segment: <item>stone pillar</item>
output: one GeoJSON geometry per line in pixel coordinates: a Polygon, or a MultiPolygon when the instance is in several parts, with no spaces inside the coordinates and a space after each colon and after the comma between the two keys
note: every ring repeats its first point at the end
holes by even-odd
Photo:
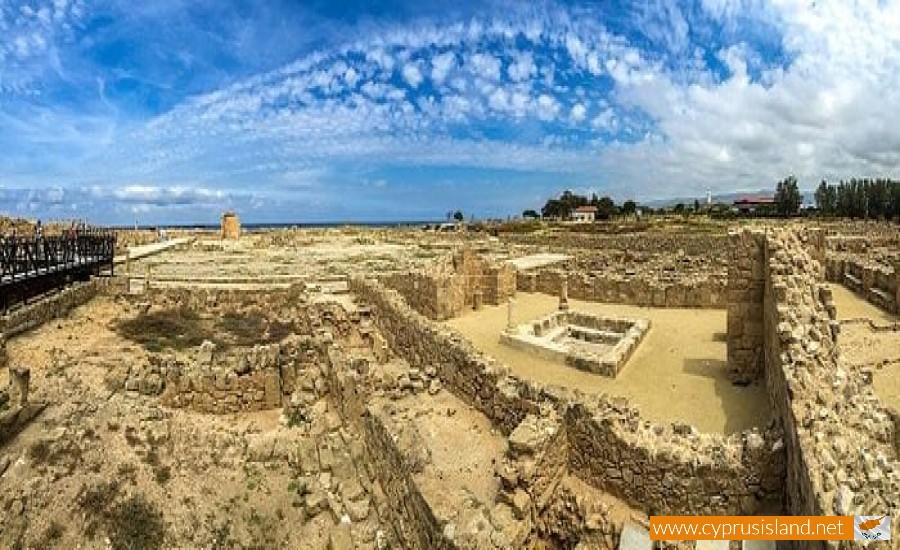
{"type": "Polygon", "coordinates": [[[10,399],[13,405],[21,407],[26,405],[28,401],[28,397],[30,382],[30,369],[23,367],[12,367],[9,369],[10,381],[10,399]]]}
{"type": "Polygon", "coordinates": [[[514,319],[514,302],[513,298],[509,298],[507,306],[507,330],[510,331],[514,330],[515,326],[514,319]]]}
{"type": "Polygon", "coordinates": [[[473,309],[477,311],[481,309],[483,301],[483,292],[479,289],[475,289],[473,296],[473,309]]]}
{"type": "Polygon", "coordinates": [[[387,343],[384,338],[384,337],[377,333],[373,333],[373,352],[375,359],[378,364],[383,364],[387,362],[389,358],[389,351],[387,343]]]}
{"type": "Polygon", "coordinates": [[[561,311],[566,311],[569,309],[568,296],[568,282],[567,277],[563,276],[560,281],[559,304],[558,309],[561,311]]]}
{"type": "Polygon", "coordinates": [[[894,282],[895,286],[894,290],[895,294],[895,312],[900,315],[900,260],[894,264],[894,282]]]}
{"type": "Polygon", "coordinates": [[[126,278],[130,276],[130,265],[131,261],[130,254],[130,250],[126,250],[125,261],[125,274],[126,278]]]}
{"type": "Polygon", "coordinates": [[[732,381],[736,383],[746,384],[760,378],[763,374],[765,339],[764,332],[765,263],[765,234],[750,230],[742,230],[730,233],[729,238],[731,249],[727,288],[727,353],[728,365],[732,381]]]}

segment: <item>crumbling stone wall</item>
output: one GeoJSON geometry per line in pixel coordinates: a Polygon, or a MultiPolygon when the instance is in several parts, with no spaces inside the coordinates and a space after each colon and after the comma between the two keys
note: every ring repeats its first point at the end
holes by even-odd
{"type": "MultiPolygon", "coordinates": [[[[900,510],[900,464],[894,444],[897,427],[889,413],[874,393],[870,379],[856,367],[841,361],[837,338],[840,326],[835,319],[835,309],[829,289],[823,285],[822,265],[811,257],[800,233],[780,230],[767,236],[765,257],[766,283],[764,310],[766,342],[766,381],[772,403],[785,432],[786,464],[785,496],[788,512],[798,515],[851,515],[876,513],[892,515],[892,529],[898,529],[900,510]]],[[[824,542],[809,541],[796,546],[810,548],[824,548],[824,542]]]]}
{"type": "Polygon", "coordinates": [[[765,245],[765,234],[758,231],[743,230],[730,233],[731,262],[730,260],[727,294],[728,299],[727,320],[727,355],[728,367],[733,380],[737,383],[750,383],[762,377],[764,360],[763,299],[765,288],[764,249],[765,245]]]}
{"type": "Polygon", "coordinates": [[[456,316],[466,309],[484,303],[498,305],[516,293],[516,271],[511,265],[504,263],[493,263],[483,259],[470,249],[464,248],[451,255],[439,259],[421,271],[396,273],[384,276],[381,281],[388,287],[398,291],[415,310],[432,319],[445,320],[456,316]]]}
{"type": "Polygon", "coordinates": [[[156,306],[167,308],[181,307],[196,311],[204,311],[210,313],[220,313],[237,309],[245,309],[254,307],[281,312],[288,310],[298,310],[308,303],[305,286],[301,284],[295,284],[286,289],[278,288],[248,291],[243,289],[174,287],[168,288],[152,288],[140,298],[156,306]]]}
{"type": "Polygon", "coordinates": [[[105,283],[102,279],[93,278],[89,281],[76,283],[50,295],[12,311],[0,318],[0,332],[8,338],[20,333],[33,329],[52,319],[63,316],[73,309],[88,302],[98,294],[103,288],[105,283]]]}
{"type": "Polygon", "coordinates": [[[857,256],[842,254],[829,255],[825,262],[826,276],[829,281],[841,284],[859,294],[872,303],[888,312],[900,314],[900,260],[891,267],[878,262],[873,262],[857,256]]]}
{"type": "Polygon", "coordinates": [[[493,421],[503,433],[510,433],[526,415],[538,411],[538,402],[550,397],[510,374],[507,368],[484,356],[462,338],[451,331],[434,323],[410,308],[396,291],[383,289],[377,282],[357,277],[351,280],[351,291],[372,307],[375,324],[387,340],[390,347],[413,366],[420,369],[435,368],[439,377],[445,386],[466,403],[480,411],[493,421]]]}
{"type": "Polygon", "coordinates": [[[389,510],[392,527],[400,540],[404,542],[405,547],[422,550],[451,548],[455,547],[442,535],[442,530],[433,512],[413,480],[409,470],[409,466],[403,458],[389,432],[385,427],[381,418],[368,410],[363,417],[364,432],[372,468],[376,472],[381,486],[385,493],[386,500],[390,503],[389,510]]]}
{"type": "Polygon", "coordinates": [[[565,421],[568,437],[570,470],[591,485],[603,489],[652,514],[741,515],[754,514],[763,501],[780,501],[784,469],[784,456],[780,430],[770,429],[761,433],[755,429],[727,437],[700,433],[688,426],[667,427],[643,422],[635,409],[600,398],[589,404],[576,403],[567,409],[565,421]]]}
{"type": "Polygon", "coordinates": [[[193,359],[179,358],[172,354],[151,354],[149,363],[141,365],[124,365],[110,373],[106,383],[111,389],[137,392],[146,395],[159,395],[162,403],[170,407],[186,408],[200,412],[220,414],[272,409],[282,406],[283,398],[291,393],[317,361],[316,351],[309,339],[299,338],[275,344],[261,345],[220,354],[212,343],[206,342],[197,349],[193,359]]]}
{"type": "Polygon", "coordinates": [[[580,300],[594,302],[621,303],[642,306],[690,308],[721,308],[726,304],[725,280],[713,277],[700,277],[672,282],[654,281],[633,275],[606,275],[594,273],[573,272],[555,269],[518,272],[517,287],[519,291],[558,294],[563,279],[567,280],[569,297],[580,300]]]}

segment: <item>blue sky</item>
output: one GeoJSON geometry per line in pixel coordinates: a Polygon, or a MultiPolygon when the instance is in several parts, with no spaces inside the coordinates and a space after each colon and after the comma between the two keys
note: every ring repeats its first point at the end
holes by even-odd
{"type": "Polygon", "coordinates": [[[79,217],[110,223],[168,223],[215,222],[223,209],[235,208],[245,221],[293,221],[435,219],[456,208],[479,217],[516,214],[567,188],[638,201],[765,188],[792,172],[809,188],[822,178],[900,175],[900,17],[897,1],[722,0],[621,2],[430,2],[158,0],[151,2],[64,0],[0,1],[0,212],[47,219],[79,217]]]}

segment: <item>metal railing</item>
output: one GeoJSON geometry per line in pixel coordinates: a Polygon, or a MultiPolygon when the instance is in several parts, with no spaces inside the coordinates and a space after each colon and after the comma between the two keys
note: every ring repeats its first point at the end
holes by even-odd
{"type": "Polygon", "coordinates": [[[16,236],[0,236],[0,311],[4,311],[14,304],[26,302],[35,296],[63,287],[74,280],[84,280],[108,267],[112,274],[116,239],[114,233],[105,230],[84,229],[65,233],[61,235],[46,236],[36,235],[24,237],[16,236]]]}
{"type": "Polygon", "coordinates": [[[0,277],[4,281],[16,280],[50,273],[66,271],[78,267],[112,264],[115,248],[115,236],[110,232],[91,230],[82,233],[54,236],[0,237],[0,277]]]}

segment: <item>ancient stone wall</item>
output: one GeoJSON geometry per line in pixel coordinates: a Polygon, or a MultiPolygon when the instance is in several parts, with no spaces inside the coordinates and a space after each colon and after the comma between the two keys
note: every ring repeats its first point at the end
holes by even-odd
{"type": "Polygon", "coordinates": [[[725,280],[717,278],[700,278],[670,283],[659,281],[649,281],[639,277],[603,275],[580,272],[569,272],[557,269],[518,272],[517,283],[518,291],[535,292],[557,295],[563,279],[567,279],[569,298],[593,302],[621,303],[642,306],[692,308],[721,308],[726,304],[725,280]]]}
{"type": "Polygon", "coordinates": [[[463,310],[485,303],[497,305],[514,295],[516,290],[516,271],[511,265],[504,263],[496,264],[485,260],[470,249],[463,249],[455,253],[440,259],[418,272],[400,272],[387,275],[381,279],[383,284],[399,292],[415,310],[432,319],[445,320],[460,314],[463,310]]]}
{"type": "Polygon", "coordinates": [[[763,297],[765,289],[764,251],[765,241],[765,234],[757,231],[743,230],[730,233],[730,245],[731,257],[729,272],[727,294],[728,300],[727,323],[727,355],[728,365],[733,381],[740,383],[750,383],[762,377],[764,360],[763,297]]]}
{"type": "Polygon", "coordinates": [[[510,433],[528,413],[537,413],[538,402],[548,398],[539,390],[508,374],[508,369],[480,353],[461,337],[429,320],[409,307],[397,292],[385,289],[376,282],[357,277],[351,280],[351,290],[362,301],[372,306],[376,325],[394,351],[418,369],[435,368],[443,384],[458,397],[487,416],[505,433],[510,433]]]}
{"type": "Polygon", "coordinates": [[[644,233],[612,235],[565,232],[523,234],[503,233],[499,236],[505,243],[540,247],[546,249],[570,253],[573,249],[608,250],[618,250],[659,255],[672,255],[680,253],[689,256],[714,257],[719,254],[726,254],[728,238],[724,235],[685,232],[677,233],[644,233]]]}
{"type": "Polygon", "coordinates": [[[10,312],[0,318],[0,332],[8,338],[15,335],[35,328],[52,319],[66,315],[72,309],[89,301],[101,291],[105,283],[103,279],[93,278],[89,281],[76,283],[57,292],[41,298],[34,302],[21,307],[10,312]]]}
{"type": "Polygon", "coordinates": [[[297,386],[304,383],[317,361],[316,344],[309,338],[293,338],[280,343],[243,348],[223,353],[217,353],[213,344],[207,341],[196,350],[191,360],[165,353],[151,354],[147,364],[122,365],[109,373],[105,382],[110,389],[136,392],[145,395],[159,395],[162,403],[168,406],[218,414],[263,410],[282,407],[284,397],[290,395],[297,386]]]}
{"type": "Polygon", "coordinates": [[[878,262],[868,261],[864,258],[846,254],[834,254],[828,256],[825,263],[827,281],[841,284],[859,294],[872,303],[888,312],[900,314],[900,261],[891,267],[878,262]]]}
{"type": "Polygon", "coordinates": [[[424,550],[431,549],[454,548],[452,544],[444,538],[441,527],[434,514],[410,475],[409,466],[404,460],[388,430],[384,427],[383,420],[368,410],[363,417],[363,425],[371,467],[375,471],[389,505],[391,525],[399,539],[404,542],[405,547],[424,550]]]}
{"type": "MultiPolygon", "coordinates": [[[[897,428],[890,415],[874,393],[870,379],[856,367],[841,361],[837,338],[839,327],[829,289],[822,284],[824,280],[822,266],[811,257],[798,232],[780,231],[767,236],[765,257],[766,283],[764,310],[766,342],[766,381],[773,406],[785,432],[786,464],[786,502],[789,513],[800,515],[851,515],[877,513],[891,515],[895,531],[900,513],[900,464],[894,444],[897,428]]],[[[823,548],[823,543],[810,541],[796,546],[823,548]]]]}
{"type": "Polygon", "coordinates": [[[255,307],[267,309],[276,308],[281,310],[301,307],[308,302],[304,285],[296,284],[286,288],[269,288],[249,291],[244,289],[175,287],[167,288],[152,288],[140,298],[146,300],[156,306],[176,308],[183,307],[191,310],[218,313],[231,310],[255,307]]]}
{"type": "Polygon", "coordinates": [[[768,430],[761,434],[756,429],[727,437],[699,433],[687,426],[667,427],[643,422],[636,410],[601,398],[590,404],[576,404],[567,409],[565,421],[568,437],[570,470],[591,485],[603,489],[652,514],[743,515],[755,513],[763,501],[780,501],[783,480],[784,456],[780,430],[768,430]]]}

